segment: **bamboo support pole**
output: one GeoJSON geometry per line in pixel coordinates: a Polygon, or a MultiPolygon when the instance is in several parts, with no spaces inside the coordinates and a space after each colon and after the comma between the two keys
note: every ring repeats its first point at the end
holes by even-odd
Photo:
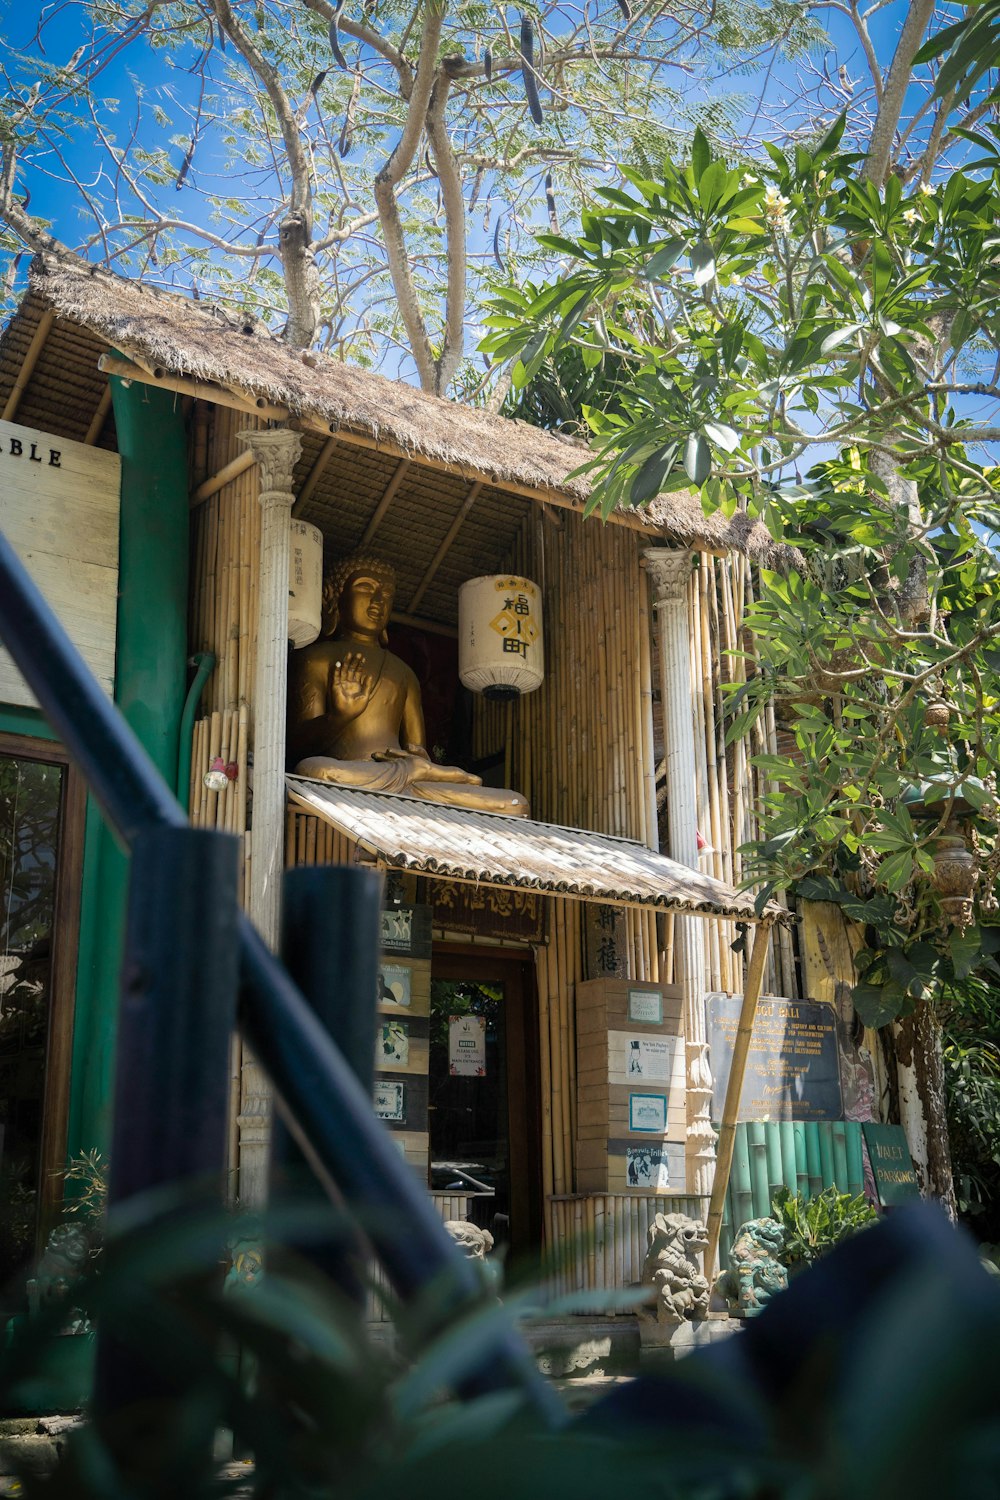
{"type": "Polygon", "coordinates": [[[213,496],[252,467],[256,461],[252,453],[244,452],[231,459],[217,472],[199,484],[190,497],[190,503],[192,507],[198,506],[213,496]]]}
{"type": "Polygon", "coordinates": [[[712,1187],[707,1225],[708,1241],[704,1262],[706,1273],[710,1278],[716,1266],[724,1203],[732,1164],[735,1133],[749,1050],[774,919],[766,917],[756,927],[739,1020],[734,1041],[732,1059],[718,1138],[714,1181],[712,1187]]]}
{"type": "Polygon", "coordinates": [[[111,405],[112,394],[109,380],[103,389],[100,400],[88,427],[83,440],[84,444],[90,446],[95,445],[103,430],[111,405]]]}
{"type": "Polygon", "coordinates": [[[16,415],[21,399],[34,371],[55,319],[55,313],[51,310],[46,310],[42,314],[21,363],[19,372],[5,403],[0,418],[5,421],[12,421],[16,415]]]}

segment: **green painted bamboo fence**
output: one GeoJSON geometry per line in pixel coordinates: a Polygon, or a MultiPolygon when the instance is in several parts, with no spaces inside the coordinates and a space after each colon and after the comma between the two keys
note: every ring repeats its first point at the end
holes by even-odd
{"type": "Polygon", "coordinates": [[[855,1196],[865,1189],[861,1124],[856,1122],[748,1122],[737,1125],[732,1171],[724,1209],[719,1263],[726,1266],[734,1235],[747,1220],[769,1216],[772,1195],[782,1186],[809,1199],[831,1186],[855,1196]]]}

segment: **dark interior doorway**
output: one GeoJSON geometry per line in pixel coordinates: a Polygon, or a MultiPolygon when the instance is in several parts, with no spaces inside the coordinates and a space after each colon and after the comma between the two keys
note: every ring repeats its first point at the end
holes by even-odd
{"type": "Polygon", "coordinates": [[[59,745],[0,734],[0,1312],[13,1279],[36,1254],[57,1213],[62,1194],[61,1173],[64,1167],[79,905],[79,882],[83,825],[83,782],[59,745]]]}
{"type": "Polygon", "coordinates": [[[518,951],[473,949],[448,944],[436,946],[433,955],[429,1063],[429,1122],[432,1189],[472,1193],[469,1216],[521,1261],[540,1248],[542,1219],[539,1073],[537,1043],[537,1008],[532,961],[518,951]]]}

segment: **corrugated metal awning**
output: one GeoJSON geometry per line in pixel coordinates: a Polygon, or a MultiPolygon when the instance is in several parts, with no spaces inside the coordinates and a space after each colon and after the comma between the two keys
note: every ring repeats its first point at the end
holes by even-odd
{"type": "Polygon", "coordinates": [[[290,796],[302,807],[318,815],[388,866],[442,879],[521,888],[606,903],[756,920],[752,897],[630,840],[518,818],[440,805],[402,795],[372,793],[289,775],[286,779],[290,796]]]}

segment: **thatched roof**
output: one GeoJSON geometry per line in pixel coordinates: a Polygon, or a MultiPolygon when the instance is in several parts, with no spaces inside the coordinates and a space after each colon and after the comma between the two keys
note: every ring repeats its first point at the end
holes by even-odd
{"type": "MultiPolygon", "coordinates": [[[[580,501],[589,493],[584,479],[568,477],[587,455],[584,447],[524,423],[429,395],[406,383],[389,379],[318,354],[297,352],[270,333],[224,309],[122,278],[68,255],[51,253],[36,257],[31,268],[28,303],[40,303],[64,320],[148,367],[262,399],[315,426],[362,434],[419,460],[444,465],[473,479],[479,477],[495,487],[531,491],[544,501],[547,492],[580,501]]],[[[660,497],[645,517],[656,531],[679,544],[715,551],[738,550],[769,567],[784,568],[795,562],[794,550],[775,542],[763,526],[743,515],[706,517],[696,496],[678,494],[660,497]]]]}

